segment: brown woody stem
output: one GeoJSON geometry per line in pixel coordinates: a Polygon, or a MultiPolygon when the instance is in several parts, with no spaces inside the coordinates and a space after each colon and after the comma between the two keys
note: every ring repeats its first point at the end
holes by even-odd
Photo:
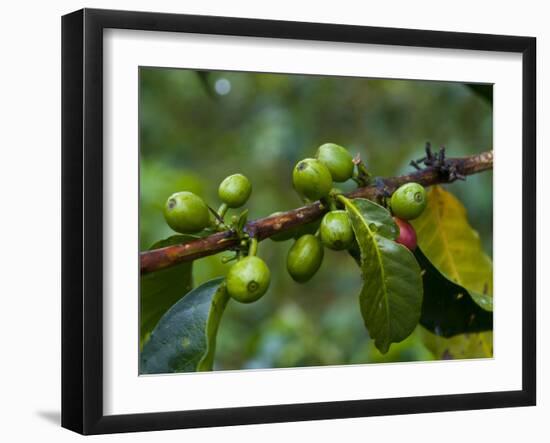
{"type": "MultiPolygon", "coordinates": [[[[163,269],[185,261],[190,261],[237,247],[241,241],[235,232],[228,230],[186,243],[143,252],[140,255],[140,269],[143,274],[163,269]]],[[[260,241],[274,235],[314,221],[321,217],[329,209],[322,203],[318,201],[312,204],[279,214],[251,221],[247,223],[244,229],[250,236],[260,241]]],[[[401,185],[410,182],[415,182],[425,186],[430,186],[435,184],[450,183],[449,177],[442,174],[438,168],[429,167],[410,174],[382,179],[375,185],[371,185],[359,188],[344,195],[349,198],[366,198],[377,202],[386,193],[390,194],[401,185]]],[[[493,169],[493,150],[462,158],[451,158],[447,159],[448,164],[454,164],[458,173],[465,176],[493,169]]]]}

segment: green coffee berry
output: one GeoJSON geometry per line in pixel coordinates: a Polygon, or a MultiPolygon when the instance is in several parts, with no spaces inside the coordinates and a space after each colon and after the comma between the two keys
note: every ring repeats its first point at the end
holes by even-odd
{"type": "Polygon", "coordinates": [[[164,216],[167,223],[174,231],[181,233],[192,233],[200,231],[210,224],[210,213],[208,208],[204,201],[198,196],[190,192],[182,191],[171,195],[167,200],[164,207],[164,216]]]}
{"type": "Polygon", "coordinates": [[[320,267],[323,259],[324,253],[323,247],[320,240],[315,235],[307,234],[298,238],[289,250],[287,257],[287,269],[292,278],[299,283],[304,283],[313,277],[320,267]]]}
{"type": "Polygon", "coordinates": [[[252,191],[252,187],[248,178],[241,174],[234,174],[225,178],[221,183],[218,190],[219,197],[229,208],[238,208],[245,204],[249,197],[252,191]]]}
{"type": "Polygon", "coordinates": [[[346,148],[332,143],[326,143],[319,147],[316,156],[316,158],[328,168],[334,181],[339,182],[344,182],[352,177],[354,168],[353,157],[346,148]]]}
{"type": "Polygon", "coordinates": [[[270,284],[270,270],[264,261],[256,256],[249,256],[240,260],[231,267],[226,278],[226,288],[229,295],[234,299],[243,303],[250,303],[255,301],[262,297],[268,289],[270,284]]]}
{"type": "Polygon", "coordinates": [[[325,214],[321,223],[320,232],[321,241],[325,247],[335,250],[345,250],[352,246],[354,235],[349,218],[346,212],[342,210],[336,210],[325,214]]]}
{"type": "Polygon", "coordinates": [[[332,177],[328,168],[322,163],[315,159],[310,158],[299,161],[296,165],[293,171],[293,183],[294,187],[298,193],[310,200],[317,200],[328,195],[332,187],[332,177]]]}
{"type": "Polygon", "coordinates": [[[414,183],[408,183],[398,188],[393,194],[390,201],[390,205],[393,213],[396,217],[406,220],[410,220],[419,217],[424,210],[427,204],[427,198],[425,189],[420,184],[414,183]]]}

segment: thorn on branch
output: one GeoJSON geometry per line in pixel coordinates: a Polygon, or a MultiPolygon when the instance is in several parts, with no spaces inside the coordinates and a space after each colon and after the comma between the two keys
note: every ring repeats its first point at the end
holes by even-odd
{"type": "Polygon", "coordinates": [[[430,142],[426,142],[425,149],[425,156],[416,160],[411,160],[410,165],[418,170],[422,170],[422,164],[427,168],[433,168],[437,170],[441,176],[449,182],[452,182],[456,180],[465,180],[466,178],[462,170],[460,162],[449,160],[446,157],[446,150],[445,146],[441,146],[438,152],[433,153],[430,142]]]}

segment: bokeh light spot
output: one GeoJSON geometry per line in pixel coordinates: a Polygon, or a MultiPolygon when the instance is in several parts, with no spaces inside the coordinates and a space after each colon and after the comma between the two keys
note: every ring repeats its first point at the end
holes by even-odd
{"type": "Polygon", "coordinates": [[[222,95],[228,95],[231,90],[231,82],[225,78],[221,78],[215,81],[215,90],[217,94],[222,95]]]}

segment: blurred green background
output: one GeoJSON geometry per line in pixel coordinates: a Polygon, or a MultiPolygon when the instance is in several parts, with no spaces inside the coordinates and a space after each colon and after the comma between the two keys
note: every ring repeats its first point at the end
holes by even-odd
{"type": "MultiPolygon", "coordinates": [[[[423,156],[425,142],[430,141],[435,148],[445,144],[449,156],[474,154],[492,148],[492,105],[483,92],[491,91],[490,87],[476,89],[460,83],[231,72],[204,72],[176,69],[140,68],[140,250],[148,249],[154,242],[174,234],[163,220],[162,206],[172,192],[188,190],[202,196],[211,207],[218,208],[217,188],[223,177],[238,172],[245,174],[253,183],[253,192],[248,204],[251,219],[300,206],[302,202],[292,188],[291,171],[297,160],[314,156],[317,147],[327,141],[346,146],[353,154],[360,153],[370,171],[376,176],[390,176],[410,171],[409,161],[423,156]]],[[[266,260],[272,271],[272,282],[268,293],[252,306],[229,302],[219,329],[215,369],[265,368],[395,361],[430,360],[436,357],[422,344],[420,328],[404,342],[392,346],[388,354],[382,355],[376,350],[363,324],[358,302],[361,281],[359,268],[346,253],[325,250],[325,261],[316,276],[303,286],[295,283],[286,272],[285,261],[290,242],[277,243],[267,240],[260,244],[259,256],[266,260]]],[[[485,251],[492,257],[492,176],[491,172],[468,177],[467,181],[447,186],[466,206],[471,224],[479,231],[485,251]]],[[[228,253],[197,260],[194,264],[195,285],[226,273],[229,266],[219,260],[228,253]]],[[[353,188],[351,182],[338,187],[345,190],[353,188]]]]}

